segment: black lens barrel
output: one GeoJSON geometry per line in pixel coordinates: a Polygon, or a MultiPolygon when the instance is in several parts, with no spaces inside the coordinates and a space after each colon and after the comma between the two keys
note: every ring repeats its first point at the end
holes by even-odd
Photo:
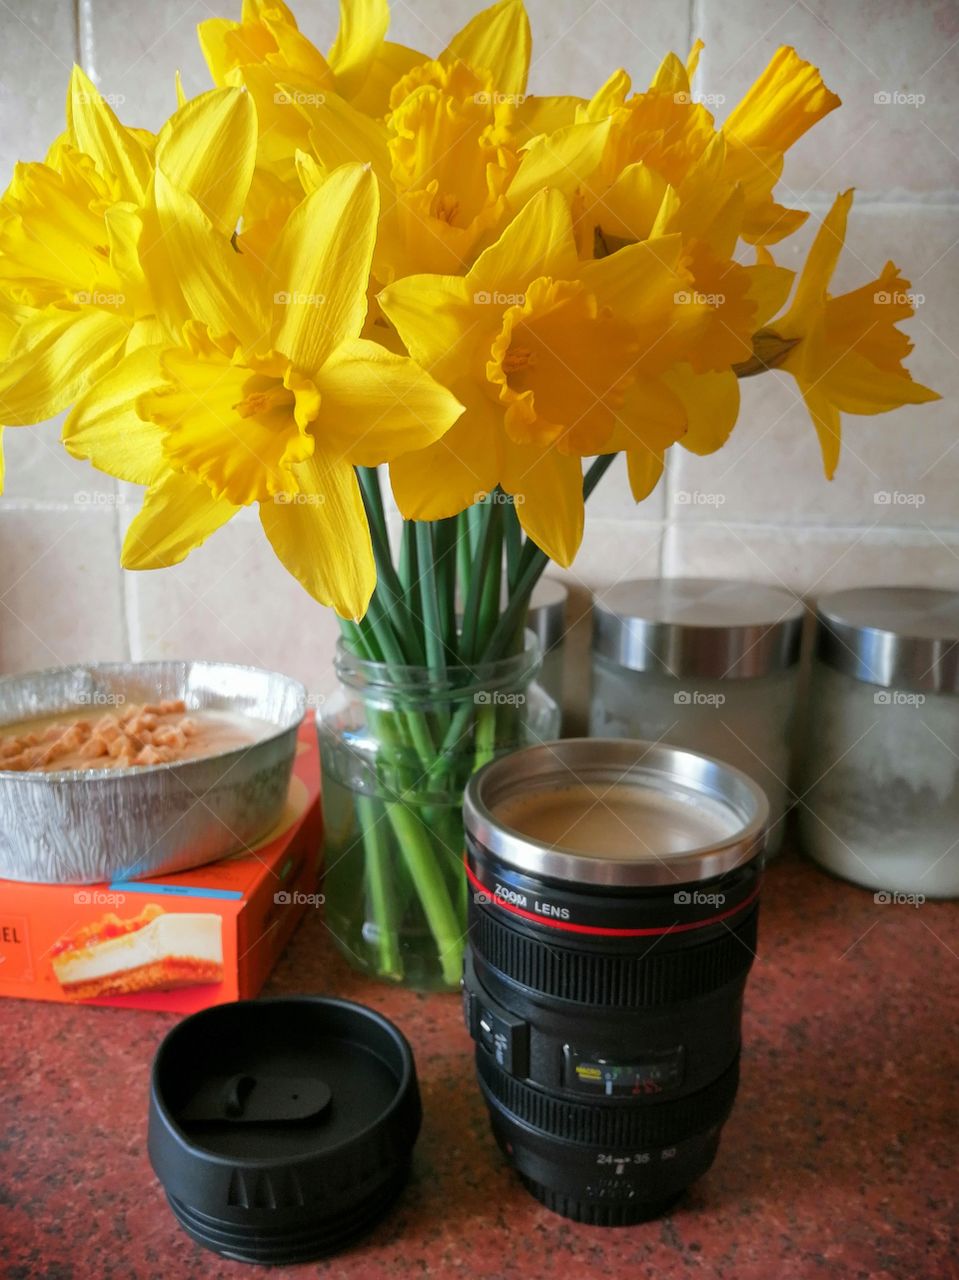
{"type": "MultiPolygon", "coordinates": [[[[653,868],[645,885],[637,868],[602,867],[583,856],[583,879],[570,875],[571,858],[538,851],[496,827],[495,808],[483,809],[483,774],[472,781],[467,804],[466,871],[470,884],[469,947],[464,969],[464,1013],[476,1047],[476,1069],[496,1140],[531,1192],[550,1209],[581,1222],[612,1226],[642,1221],[665,1212],[711,1165],[738,1087],[743,993],[756,950],[761,872],[762,798],[755,802],[760,834],[748,829],[733,856],[710,850],[699,865],[691,858],[672,872],[667,859],[653,868]]],[[[509,760],[487,765],[501,788],[509,760]]]]}

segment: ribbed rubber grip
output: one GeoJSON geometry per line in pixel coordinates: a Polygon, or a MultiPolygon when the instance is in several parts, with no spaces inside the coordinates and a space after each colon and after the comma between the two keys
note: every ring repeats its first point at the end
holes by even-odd
{"type": "Polygon", "coordinates": [[[511,1117],[540,1132],[564,1141],[616,1150],[676,1145],[688,1138],[702,1133],[725,1121],[733,1104],[739,1080],[739,1057],[711,1084],[694,1094],[668,1101],[632,1106],[574,1102],[545,1092],[506,1074],[485,1050],[478,1047],[476,1057],[479,1080],[488,1103],[508,1112],[511,1117]]]}
{"type": "Polygon", "coordinates": [[[476,957],[509,980],[548,997],[594,1006],[636,1008],[655,1008],[706,995],[739,978],[745,979],[754,958],[757,936],[758,908],[754,906],[743,919],[709,942],[670,951],[652,941],[643,954],[619,954],[570,948],[520,932],[512,921],[503,924],[490,909],[478,907],[471,918],[471,944],[476,957]]]}

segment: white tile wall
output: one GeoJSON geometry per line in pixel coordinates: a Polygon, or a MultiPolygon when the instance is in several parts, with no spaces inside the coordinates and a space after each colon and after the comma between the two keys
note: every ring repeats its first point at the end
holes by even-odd
{"type": "MultiPolygon", "coordinates": [[[[959,129],[954,122],[959,76],[959,7],[950,0],[690,0],[527,0],[534,29],[533,91],[590,94],[616,65],[624,65],[642,87],[668,47],[684,56],[695,35],[707,40],[698,89],[735,101],[779,43],[795,43],[844,99],[844,106],[789,154],[782,199],[821,214],[839,187],[860,188],[836,287],[844,289],[867,281],[891,256],[925,298],[912,325],[914,374],[943,392],[944,402],[874,419],[846,417],[843,462],[831,485],[822,478],[814,434],[788,380],[770,375],[743,385],[743,412],[731,445],[721,455],[701,460],[675,450],[666,483],[637,511],[619,464],[597,491],[582,553],[567,579],[573,592],[572,618],[581,618],[589,594],[624,578],[659,572],[755,576],[809,592],[857,582],[907,581],[959,587],[959,346],[959,129]],[[882,94],[911,95],[917,105],[876,100],[882,94]],[[898,501],[876,502],[879,493],[900,494],[898,501]]],[[[118,546],[137,494],[67,457],[56,445],[58,424],[6,432],[7,494],[0,502],[0,672],[97,657],[205,656],[282,667],[322,692],[331,688],[335,620],[303,595],[274,560],[253,520],[236,520],[179,568],[137,576],[118,571],[118,546]]],[[[61,126],[67,73],[78,56],[129,122],[155,128],[173,106],[176,69],[192,94],[208,84],[193,27],[212,13],[235,17],[241,0],[13,0],[0,9],[0,183],[18,158],[40,158],[61,126]]],[[[475,8],[474,0],[412,0],[394,5],[393,38],[436,53],[475,8]]],[[[323,46],[331,40],[337,16],[335,0],[302,0],[295,5],[305,32],[323,46]]],[[[812,228],[781,249],[782,261],[799,263],[812,228]]],[[[569,644],[582,657],[587,629],[578,621],[569,644]]]]}

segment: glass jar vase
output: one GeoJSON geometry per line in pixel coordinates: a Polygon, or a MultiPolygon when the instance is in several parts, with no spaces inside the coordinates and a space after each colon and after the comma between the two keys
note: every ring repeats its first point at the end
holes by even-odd
{"type": "Polygon", "coordinates": [[[423,990],[458,989],[466,931],[467,883],[463,868],[462,796],[470,774],[497,755],[558,735],[560,709],[535,681],[542,662],[537,637],[527,631],[523,652],[487,665],[448,667],[442,678],[426,667],[399,666],[359,659],[340,640],[335,661],[341,688],[325,705],[318,724],[322,768],[325,833],[325,919],[338,948],[355,967],[372,976],[423,990]]]}

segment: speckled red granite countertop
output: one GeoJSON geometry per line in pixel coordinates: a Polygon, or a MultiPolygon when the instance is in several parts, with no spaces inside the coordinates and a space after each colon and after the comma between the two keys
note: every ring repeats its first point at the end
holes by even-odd
{"type": "MultiPolygon", "coordinates": [[[[411,1184],[396,1210],[366,1242],[330,1262],[271,1273],[366,1278],[424,1274],[470,1278],[586,1276],[769,1280],[816,1276],[868,1280],[954,1280],[959,1274],[957,1138],[959,983],[959,906],[932,902],[919,907],[875,905],[871,893],[837,882],[797,859],[785,858],[770,868],[765,887],[760,952],[747,992],[742,1084],[715,1166],[669,1219],[615,1231],[579,1226],[550,1214],[522,1190],[492,1141],[472,1071],[470,1047],[456,997],[422,996],[369,983],[352,973],[333,951],[318,912],[302,924],[266,991],[331,993],[368,1003],[394,1019],[413,1042],[426,1112],[411,1184]]],[[[199,1249],[176,1226],[146,1159],[145,1143],[148,1067],[155,1048],[175,1019],[165,1014],[0,1000],[0,1276],[56,1280],[250,1276],[255,1271],[199,1249]]]]}

